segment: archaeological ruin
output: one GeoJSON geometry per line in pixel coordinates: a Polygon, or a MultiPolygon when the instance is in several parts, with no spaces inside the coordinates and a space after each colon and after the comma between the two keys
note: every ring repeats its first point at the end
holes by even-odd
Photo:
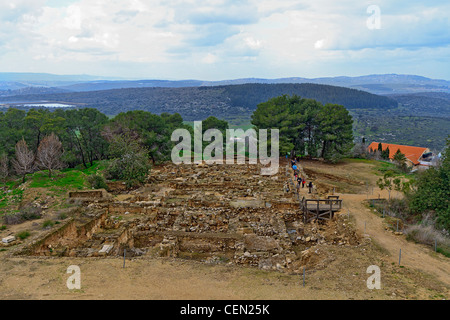
{"type": "Polygon", "coordinates": [[[101,190],[68,192],[68,202],[76,206],[76,214],[19,250],[14,254],[36,256],[83,257],[164,257],[195,260],[207,263],[218,263],[249,266],[267,270],[298,272],[306,265],[314,262],[313,256],[320,254],[318,246],[358,245],[359,238],[339,213],[342,203],[338,198],[317,190],[309,195],[307,188],[297,188],[290,165],[285,163],[275,176],[261,176],[260,164],[207,165],[203,164],[179,165],[169,164],[153,168],[147,184],[137,190],[128,191],[121,182],[110,183],[108,192],[101,190]]]}

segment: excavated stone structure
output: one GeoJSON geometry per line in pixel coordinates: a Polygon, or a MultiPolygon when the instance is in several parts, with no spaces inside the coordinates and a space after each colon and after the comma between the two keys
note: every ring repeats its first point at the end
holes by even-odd
{"type": "Polygon", "coordinates": [[[24,249],[21,253],[31,255],[88,256],[154,256],[201,260],[208,263],[223,263],[247,265],[267,269],[287,270],[298,272],[314,252],[313,247],[319,244],[353,245],[358,243],[356,235],[343,229],[336,218],[324,224],[312,223],[304,224],[297,196],[291,189],[288,193],[285,188],[287,176],[284,168],[280,169],[277,175],[262,177],[260,165],[194,165],[177,165],[170,164],[153,169],[148,184],[127,194],[116,184],[114,189],[119,193],[114,196],[105,194],[104,190],[98,193],[92,191],[71,193],[68,201],[77,202],[82,206],[82,214],[66,223],[57,230],[50,232],[24,249]]]}

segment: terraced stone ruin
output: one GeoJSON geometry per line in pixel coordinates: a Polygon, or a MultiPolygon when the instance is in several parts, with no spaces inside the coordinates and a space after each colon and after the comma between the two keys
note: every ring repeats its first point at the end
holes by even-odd
{"type": "Polygon", "coordinates": [[[295,188],[286,189],[286,183],[290,177],[290,168],[282,167],[275,176],[260,176],[260,165],[176,165],[171,164],[153,168],[148,184],[137,190],[126,192],[120,183],[112,183],[108,192],[101,190],[70,192],[68,201],[79,205],[77,214],[57,229],[51,230],[21,250],[18,254],[36,256],[97,257],[107,256],[148,257],[168,257],[199,260],[208,263],[220,263],[252,266],[267,270],[279,270],[296,272],[309,263],[326,262],[325,250],[317,250],[325,246],[344,245],[358,245],[359,238],[338,213],[330,221],[313,221],[305,224],[295,188]],[[315,260],[320,254],[325,256],[315,260]]]}

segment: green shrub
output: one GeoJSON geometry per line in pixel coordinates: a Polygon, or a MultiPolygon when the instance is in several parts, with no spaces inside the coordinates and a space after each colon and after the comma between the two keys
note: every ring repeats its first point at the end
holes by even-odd
{"type": "Polygon", "coordinates": [[[109,153],[112,158],[105,172],[107,179],[112,179],[125,181],[126,184],[129,188],[137,186],[141,184],[147,179],[151,166],[149,159],[149,152],[133,137],[128,134],[122,134],[114,137],[111,142],[109,148],[109,153]]]}
{"type": "Polygon", "coordinates": [[[436,214],[436,223],[437,227],[448,230],[450,230],[450,208],[448,200],[450,196],[450,135],[447,141],[446,148],[442,157],[442,162],[440,166],[435,168],[433,167],[419,174],[415,184],[416,190],[410,194],[410,207],[413,212],[421,213],[429,211],[434,211],[436,214]]]}
{"type": "Polygon", "coordinates": [[[79,160],[73,151],[68,151],[66,150],[63,154],[61,158],[62,161],[67,164],[69,168],[72,168],[76,166],[79,162],[79,160]]]}
{"type": "Polygon", "coordinates": [[[56,224],[51,220],[45,220],[43,223],[42,227],[45,229],[46,228],[50,228],[54,226],[52,225],[56,224]]]}
{"type": "Polygon", "coordinates": [[[16,233],[16,237],[17,237],[23,240],[30,236],[30,233],[27,231],[23,231],[21,232],[17,234],[16,233]]]}
{"type": "Polygon", "coordinates": [[[439,247],[438,247],[436,251],[439,253],[440,253],[449,258],[450,258],[450,248],[444,248],[446,249],[439,247]]]}
{"type": "Polygon", "coordinates": [[[151,166],[148,159],[148,156],[143,153],[130,153],[120,158],[112,160],[109,167],[107,169],[107,173],[109,178],[114,179],[125,181],[129,188],[137,186],[143,183],[146,179],[149,173],[151,166]]]}
{"type": "Polygon", "coordinates": [[[406,199],[402,198],[401,199],[397,198],[391,198],[391,200],[388,204],[387,208],[391,214],[392,215],[396,217],[398,217],[402,219],[407,219],[407,218],[412,216],[408,201],[406,199]]]}
{"type": "Polygon", "coordinates": [[[97,174],[93,174],[93,175],[88,176],[87,180],[92,189],[108,189],[105,178],[101,175],[97,174]]]}
{"type": "Polygon", "coordinates": [[[0,230],[6,230],[7,228],[7,226],[3,225],[0,227],[0,230]]]}

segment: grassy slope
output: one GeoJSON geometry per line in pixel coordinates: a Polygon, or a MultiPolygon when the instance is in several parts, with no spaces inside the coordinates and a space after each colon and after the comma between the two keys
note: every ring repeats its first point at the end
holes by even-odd
{"type": "MultiPolygon", "coordinates": [[[[50,179],[47,171],[39,171],[26,176],[26,189],[21,185],[21,178],[15,180],[11,180],[7,182],[0,182],[0,217],[9,212],[16,211],[19,205],[27,194],[31,194],[36,191],[36,198],[45,193],[45,195],[58,198],[63,198],[67,191],[72,190],[80,190],[89,188],[87,180],[88,176],[104,170],[106,166],[105,162],[96,161],[93,166],[88,168],[80,167],[60,170],[55,172],[50,179]],[[42,189],[46,189],[43,194],[42,189]]],[[[60,199],[60,203],[64,199],[60,199]]]]}

